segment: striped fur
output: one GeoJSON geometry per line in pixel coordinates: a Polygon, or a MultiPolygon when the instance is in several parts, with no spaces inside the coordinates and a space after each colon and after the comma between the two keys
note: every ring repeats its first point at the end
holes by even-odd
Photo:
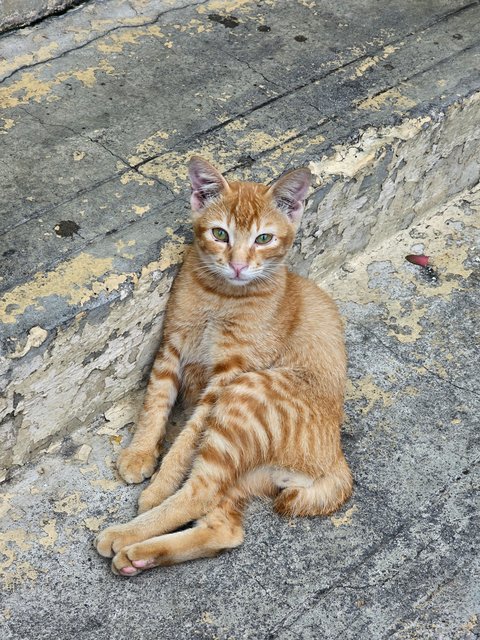
{"type": "Polygon", "coordinates": [[[335,511],[352,493],[352,477],[341,448],[340,438],[346,370],[346,361],[341,320],[332,299],[313,283],[287,270],[282,262],[292,243],[299,221],[308,184],[308,172],[303,169],[288,173],[270,188],[256,183],[228,183],[211,165],[197,157],[190,164],[195,240],[174,283],[167,308],[162,348],[155,359],[143,408],[132,442],[118,459],[118,471],[127,482],[140,482],[153,474],[169,414],[178,394],[194,404],[194,411],[139,500],[139,515],[127,524],[109,527],[98,536],[96,543],[99,554],[113,558],[112,567],[117,574],[134,575],[145,569],[212,555],[242,543],[243,538],[242,513],[250,497],[258,495],[272,497],[275,510],[288,516],[324,515],[335,511]],[[229,234],[228,242],[216,240],[211,228],[222,228],[229,234]],[[254,238],[267,233],[274,237],[263,246],[254,238]],[[195,521],[195,527],[178,532],[174,531],[189,521],[195,521]],[[239,273],[229,264],[245,265],[239,273]]]}

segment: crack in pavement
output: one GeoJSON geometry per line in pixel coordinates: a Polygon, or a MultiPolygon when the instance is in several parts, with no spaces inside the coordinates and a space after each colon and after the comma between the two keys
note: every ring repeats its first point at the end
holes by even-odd
{"type": "MultiPolygon", "coordinates": [[[[126,160],[112,151],[98,139],[92,138],[87,134],[76,130],[68,125],[51,122],[46,122],[37,115],[30,112],[24,106],[18,107],[35,120],[41,124],[44,128],[51,127],[63,129],[69,131],[80,138],[90,141],[92,144],[100,146],[117,160],[124,164],[126,170],[132,168],[126,160]]],[[[120,171],[118,175],[122,175],[120,171]]]]}
{"type": "MultiPolygon", "coordinates": [[[[351,66],[373,54],[371,53],[359,57],[340,66],[326,72],[319,77],[316,77],[306,83],[298,85],[282,94],[272,97],[240,113],[234,115],[221,123],[214,125],[183,140],[172,146],[171,151],[173,151],[182,145],[187,145],[191,142],[202,139],[209,134],[219,130],[238,119],[246,116],[293,93],[301,88],[326,77],[338,71],[351,66]]],[[[99,141],[87,137],[92,142],[96,142],[108,152],[116,157],[128,167],[126,171],[131,170],[135,170],[142,176],[155,179],[157,183],[166,188],[173,195],[172,189],[165,183],[153,176],[149,176],[138,170],[144,165],[153,160],[160,158],[165,153],[155,154],[134,165],[130,164],[113,152],[99,141]]],[[[324,118],[321,122],[310,125],[296,135],[278,145],[259,154],[254,158],[254,162],[265,155],[273,151],[305,134],[309,131],[329,122],[334,122],[338,116],[334,114],[328,118],[324,118]]],[[[409,35],[415,35],[419,32],[428,30],[431,26],[449,18],[479,4],[480,0],[477,0],[464,7],[449,13],[441,17],[428,26],[416,31],[412,31],[409,35]]],[[[137,27],[147,26],[149,24],[153,24],[163,15],[172,11],[179,11],[194,6],[199,6],[209,1],[205,0],[200,3],[195,3],[174,8],[163,12],[154,20],[137,27]]],[[[254,72],[258,73],[266,80],[272,84],[275,84],[269,80],[245,61],[239,60],[251,68],[254,72]]],[[[111,31],[123,28],[135,28],[125,25],[120,25],[102,35],[108,35],[111,31]]],[[[18,224],[22,224],[36,218],[36,213],[29,217],[18,224]]],[[[89,43],[86,43],[70,51],[81,49],[89,43]]],[[[406,81],[423,72],[423,70],[407,78],[406,81]]],[[[242,166],[242,164],[237,164],[231,171],[242,166]]],[[[61,54],[58,58],[70,53],[68,51],[61,54]]],[[[397,42],[400,38],[391,41],[389,44],[397,42]]],[[[308,103],[318,111],[314,104],[308,103]]],[[[99,36],[89,42],[91,42],[103,36],[99,36]]],[[[86,192],[83,191],[78,194],[82,195],[86,192]]],[[[45,213],[49,210],[44,210],[40,213],[45,213]]],[[[120,174],[115,174],[112,179],[118,175],[120,174]]],[[[381,49],[376,50],[377,54],[381,49]]],[[[70,199],[64,202],[70,202],[70,199]]],[[[468,47],[464,50],[471,48],[472,47],[468,47]]],[[[383,93],[384,89],[379,93],[383,93]]],[[[78,135],[82,135],[78,131],[78,135]]],[[[232,57],[237,60],[233,55],[232,57]]]]}
{"type": "Polygon", "coordinates": [[[210,0],[204,0],[201,2],[195,2],[179,7],[171,8],[159,13],[156,17],[138,25],[119,25],[113,27],[85,42],[80,45],[64,51],[59,55],[28,65],[23,65],[16,69],[6,76],[0,81],[1,85],[18,73],[37,67],[41,65],[48,64],[58,60],[70,54],[81,50],[93,43],[119,30],[126,29],[140,29],[145,27],[154,25],[163,16],[170,13],[183,10],[195,6],[201,6],[210,0]]]}
{"type": "MultiPolygon", "coordinates": [[[[442,498],[454,489],[461,479],[465,477],[463,474],[453,479],[448,481],[444,485],[434,496],[427,499],[397,527],[391,532],[384,535],[377,545],[375,545],[356,563],[350,567],[347,571],[340,579],[328,586],[321,589],[305,599],[296,606],[297,610],[293,618],[289,620],[289,615],[286,616],[271,628],[266,636],[270,640],[276,640],[278,631],[289,629],[306,615],[311,608],[319,603],[323,596],[338,589],[345,588],[349,588],[356,589],[355,585],[346,585],[344,580],[347,579],[379,552],[385,549],[400,536],[403,531],[408,532],[418,521],[418,514],[422,512],[427,505],[431,508],[439,503],[442,498]],[[298,612],[298,608],[302,608],[302,611],[298,612]]],[[[471,469],[480,463],[479,457],[470,464],[471,469]]],[[[398,562],[402,563],[405,559],[400,559],[398,562]]],[[[391,578],[386,578],[385,583],[391,578]]]]}
{"type": "Polygon", "coordinates": [[[393,355],[398,361],[413,367],[418,366],[425,370],[432,376],[439,380],[459,390],[468,392],[480,398],[480,391],[458,385],[437,373],[431,370],[422,363],[418,363],[412,360],[407,356],[402,353],[397,351],[390,345],[386,343],[372,330],[362,323],[348,318],[348,322],[362,329],[376,340],[379,344],[393,355]]]}
{"type": "Polygon", "coordinates": [[[3,36],[9,36],[25,29],[29,29],[38,25],[52,18],[60,17],[86,5],[89,0],[74,0],[72,4],[63,8],[60,8],[38,18],[26,23],[17,25],[13,25],[0,32],[0,41],[3,36]]]}
{"type": "MultiPolygon", "coordinates": [[[[169,149],[168,153],[193,141],[200,140],[210,134],[222,129],[232,123],[289,96],[306,87],[316,83],[340,71],[347,69],[361,61],[376,55],[383,51],[384,46],[389,46],[403,40],[403,38],[397,38],[377,49],[372,53],[366,54],[317,76],[304,83],[297,84],[291,89],[285,91],[241,112],[235,114],[221,122],[178,142],[169,149]]],[[[446,62],[457,56],[478,46],[480,42],[468,46],[452,54],[447,55],[424,68],[407,76],[400,82],[384,87],[374,94],[367,96],[370,98],[380,95],[423,74],[438,65],[446,62]]],[[[305,129],[300,131],[297,137],[304,134],[309,130],[335,121],[339,116],[334,113],[326,118],[318,107],[310,102],[305,102],[323,116],[322,121],[309,126],[305,129]]],[[[136,164],[135,168],[142,166],[165,155],[165,151],[148,157],[136,164]]],[[[241,60],[230,54],[232,58],[248,65],[254,72],[258,73],[271,84],[275,84],[269,80],[245,61],[241,60]]],[[[412,32],[408,37],[415,35],[419,32],[412,32]]],[[[277,149],[279,145],[268,150],[271,151],[277,149]]],[[[286,144],[290,139],[281,143],[286,144]]]]}

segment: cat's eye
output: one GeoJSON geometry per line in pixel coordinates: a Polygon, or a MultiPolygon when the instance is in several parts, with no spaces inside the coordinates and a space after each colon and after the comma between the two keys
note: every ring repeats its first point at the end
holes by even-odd
{"type": "Polygon", "coordinates": [[[273,234],[264,233],[259,235],[258,235],[255,240],[256,245],[257,244],[264,245],[270,243],[273,237],[273,234]]]}
{"type": "Polygon", "coordinates": [[[212,233],[215,239],[222,242],[228,242],[229,238],[228,232],[221,228],[212,228],[212,233]]]}

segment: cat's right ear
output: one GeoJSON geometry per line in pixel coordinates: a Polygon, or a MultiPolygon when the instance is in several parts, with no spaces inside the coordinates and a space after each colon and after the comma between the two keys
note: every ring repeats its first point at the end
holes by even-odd
{"type": "Polygon", "coordinates": [[[192,188],[191,201],[192,210],[194,214],[200,214],[209,203],[221,195],[221,193],[229,189],[228,184],[219,171],[208,162],[199,156],[192,156],[189,161],[188,172],[192,188]]]}

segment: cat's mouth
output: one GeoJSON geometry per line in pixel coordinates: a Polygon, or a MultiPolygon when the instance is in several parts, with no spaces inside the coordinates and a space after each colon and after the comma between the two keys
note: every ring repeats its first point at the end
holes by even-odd
{"type": "Polygon", "coordinates": [[[227,280],[231,283],[237,285],[244,285],[252,281],[252,277],[248,276],[246,278],[243,274],[239,274],[237,275],[231,275],[227,276],[227,280]]]}

